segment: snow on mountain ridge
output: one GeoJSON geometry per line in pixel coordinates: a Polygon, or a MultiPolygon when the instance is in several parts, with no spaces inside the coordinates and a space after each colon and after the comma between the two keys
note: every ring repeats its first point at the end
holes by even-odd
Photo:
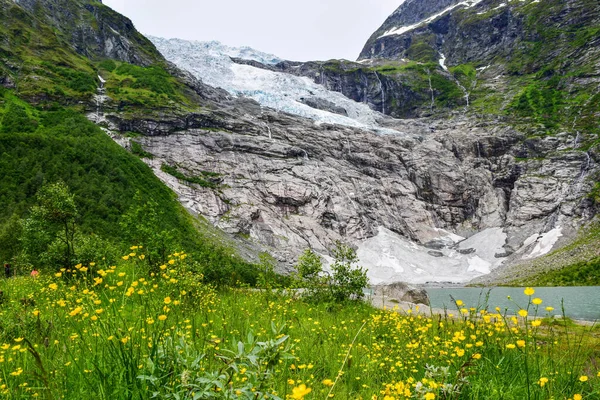
{"type": "Polygon", "coordinates": [[[191,73],[208,85],[221,88],[236,96],[244,96],[253,99],[266,107],[311,119],[318,123],[327,123],[371,129],[381,133],[399,134],[397,131],[380,128],[378,122],[383,116],[365,104],[356,102],[337,92],[330,91],[310,79],[281,72],[276,72],[248,65],[238,64],[232,61],[231,57],[253,60],[266,64],[273,64],[281,61],[276,57],[247,47],[239,49],[223,45],[218,42],[200,42],[177,39],[168,39],[149,37],[165,58],[191,73]],[[315,99],[327,101],[345,110],[347,116],[317,109],[304,104],[305,99],[315,99]]]}

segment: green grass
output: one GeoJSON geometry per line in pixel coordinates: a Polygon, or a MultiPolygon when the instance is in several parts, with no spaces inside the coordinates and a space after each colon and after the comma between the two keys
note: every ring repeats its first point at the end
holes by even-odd
{"type": "MultiPolygon", "coordinates": [[[[463,309],[454,312],[464,317],[431,317],[374,309],[363,303],[328,305],[310,304],[277,292],[230,289],[217,292],[204,284],[200,275],[189,270],[194,261],[180,253],[173,254],[170,262],[154,272],[146,269],[140,258],[145,250],[134,248],[116,267],[101,263],[62,271],[59,276],[43,274],[36,278],[24,277],[0,280],[3,302],[0,314],[0,390],[5,399],[34,397],[76,399],[93,397],[98,399],[163,398],[176,394],[186,398],[233,398],[250,399],[267,395],[287,399],[324,399],[330,392],[339,399],[399,398],[512,399],[572,398],[577,393],[594,400],[600,396],[598,370],[593,361],[598,355],[599,331],[547,321],[536,327],[531,318],[514,318],[463,309]],[[542,387],[539,383],[541,378],[548,379],[542,387]],[[578,379],[585,374],[587,382],[578,379]]],[[[535,305],[521,305],[534,315],[535,305]]]]}
{"type": "Polygon", "coordinates": [[[552,271],[529,278],[528,282],[533,285],[540,286],[600,286],[600,257],[587,261],[579,262],[559,270],[552,271]]]}

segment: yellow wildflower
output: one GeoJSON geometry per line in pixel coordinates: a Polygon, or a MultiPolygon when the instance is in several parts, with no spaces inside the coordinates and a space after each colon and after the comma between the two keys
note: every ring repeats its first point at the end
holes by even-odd
{"type": "Polygon", "coordinates": [[[534,298],[532,301],[533,304],[538,305],[542,304],[543,302],[543,300],[539,298],[534,298]]]}
{"type": "Polygon", "coordinates": [[[520,310],[519,310],[518,314],[522,317],[524,318],[528,316],[528,314],[527,310],[523,309],[522,309],[520,310]]]}
{"type": "Polygon", "coordinates": [[[524,294],[528,296],[532,296],[535,292],[534,288],[528,287],[524,290],[524,294]]]}
{"type": "Polygon", "coordinates": [[[584,375],[582,376],[580,376],[579,381],[582,382],[586,382],[588,381],[588,377],[584,375]]]}
{"type": "Polygon", "coordinates": [[[301,384],[300,386],[293,388],[291,397],[292,399],[301,400],[313,390],[309,388],[307,388],[305,384],[301,384]]]}
{"type": "Polygon", "coordinates": [[[83,309],[81,308],[83,307],[77,307],[68,314],[73,317],[81,313],[83,309]]]}

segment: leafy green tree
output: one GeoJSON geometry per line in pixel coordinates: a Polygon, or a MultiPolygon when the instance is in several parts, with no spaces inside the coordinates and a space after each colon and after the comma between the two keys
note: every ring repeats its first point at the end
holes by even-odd
{"type": "Polygon", "coordinates": [[[323,270],[323,264],[320,256],[311,249],[307,249],[299,258],[298,263],[296,267],[299,278],[304,281],[314,283],[318,283],[321,274],[323,270]]]}
{"type": "Polygon", "coordinates": [[[145,259],[150,267],[155,267],[168,262],[168,256],[172,250],[178,247],[175,238],[173,230],[164,228],[166,224],[164,212],[160,210],[157,202],[153,200],[144,200],[139,190],[135,195],[133,204],[128,211],[124,214],[120,223],[122,229],[125,236],[130,242],[131,245],[141,246],[145,259]]]}
{"type": "Polygon", "coordinates": [[[38,204],[32,207],[29,215],[23,223],[23,230],[22,241],[24,250],[31,264],[36,264],[40,261],[55,262],[57,257],[60,258],[60,264],[65,267],[70,267],[75,258],[75,240],[77,209],[74,196],[70,192],[68,186],[63,182],[44,185],[38,192],[36,198],[38,204]]]}
{"type": "Polygon", "coordinates": [[[22,228],[21,221],[17,214],[13,213],[12,215],[4,225],[0,226],[0,262],[5,263],[10,262],[12,258],[20,252],[21,246],[19,239],[22,233],[22,228]]]}
{"type": "Polygon", "coordinates": [[[259,254],[259,261],[258,269],[259,267],[258,284],[259,286],[268,290],[272,289],[276,286],[277,282],[277,275],[275,271],[275,267],[276,263],[275,259],[269,254],[265,252],[259,254]]]}
{"type": "Polygon", "coordinates": [[[351,299],[361,299],[364,295],[364,290],[368,285],[368,280],[366,270],[362,268],[358,265],[358,258],[354,249],[338,241],[334,250],[332,251],[335,258],[333,265],[331,266],[332,274],[330,285],[332,292],[333,300],[341,302],[351,299]]]}
{"type": "Polygon", "coordinates": [[[319,255],[310,249],[306,250],[300,257],[296,266],[299,283],[305,290],[305,297],[311,301],[322,302],[345,302],[352,299],[361,299],[364,295],[364,289],[369,285],[366,271],[358,266],[358,260],[355,250],[337,241],[336,246],[332,251],[336,261],[330,267],[331,272],[324,272],[323,263],[319,255]]]}

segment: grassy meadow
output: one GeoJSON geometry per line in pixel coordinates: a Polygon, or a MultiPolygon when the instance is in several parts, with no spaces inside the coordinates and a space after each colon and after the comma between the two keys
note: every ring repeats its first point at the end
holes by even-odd
{"type": "Polygon", "coordinates": [[[116,265],[88,264],[64,270],[0,280],[0,394],[2,398],[93,399],[330,399],[600,399],[600,330],[541,318],[549,312],[529,288],[529,303],[513,310],[477,310],[457,300],[457,309],[442,317],[375,309],[363,302],[315,304],[276,290],[216,289],[202,282],[202,277],[189,271],[190,257],[181,253],[172,254],[168,263],[152,270],[144,261],[144,249],[134,248],[116,265]]]}

